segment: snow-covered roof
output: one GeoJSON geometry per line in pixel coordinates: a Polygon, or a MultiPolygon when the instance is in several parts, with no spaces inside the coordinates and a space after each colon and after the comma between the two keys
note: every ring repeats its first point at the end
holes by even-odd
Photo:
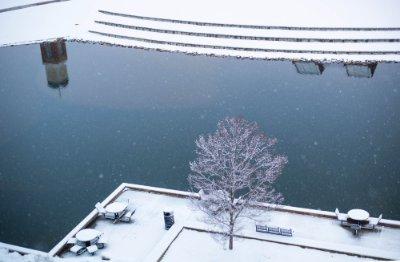
{"type": "MultiPolygon", "coordinates": [[[[109,258],[113,260],[148,261],[156,261],[163,256],[169,261],[173,261],[182,252],[197,252],[202,255],[205,251],[204,247],[209,247],[218,257],[231,256],[228,250],[224,250],[218,245],[207,241],[213,234],[206,232],[218,230],[204,223],[202,219],[203,214],[194,208],[189,197],[199,198],[198,194],[194,194],[187,192],[127,184],[123,184],[104,201],[103,205],[113,201],[129,201],[130,206],[136,208],[133,223],[120,223],[114,224],[109,220],[98,218],[95,210],[64,238],[50,253],[70,258],[76,257],[64,247],[64,243],[82,228],[88,227],[101,231],[108,238],[109,244],[94,256],[109,258]],[[174,211],[175,225],[168,231],[164,229],[163,211],[174,211]],[[195,243],[200,244],[199,249],[195,249],[195,243]]],[[[301,256],[307,258],[313,257],[330,259],[334,261],[353,260],[364,258],[400,259],[400,221],[382,220],[383,225],[380,231],[362,232],[360,236],[354,236],[350,230],[340,226],[333,212],[314,210],[284,206],[280,206],[273,210],[266,210],[257,220],[259,224],[289,228],[293,230],[293,237],[287,237],[256,232],[254,220],[243,220],[243,228],[238,237],[246,240],[237,245],[237,249],[244,248],[251,244],[253,252],[261,256],[268,255],[260,247],[265,245],[265,250],[269,250],[269,244],[275,251],[270,254],[272,258],[284,252],[285,256],[301,256]]],[[[242,255],[243,251],[236,251],[242,255]]]]}

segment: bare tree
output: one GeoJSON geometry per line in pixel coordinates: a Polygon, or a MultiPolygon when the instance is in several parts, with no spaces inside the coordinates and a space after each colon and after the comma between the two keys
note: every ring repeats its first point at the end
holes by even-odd
{"type": "Polygon", "coordinates": [[[269,138],[261,131],[257,123],[248,121],[242,118],[226,118],[218,123],[218,128],[216,132],[207,136],[200,136],[196,141],[196,160],[190,163],[191,173],[188,180],[192,190],[200,190],[207,195],[199,201],[194,201],[197,207],[206,214],[207,221],[222,229],[223,235],[229,239],[229,249],[233,249],[233,236],[238,229],[238,218],[252,216],[255,209],[253,205],[258,202],[265,202],[277,204],[283,202],[283,196],[271,186],[280,174],[287,160],[285,156],[273,154],[277,140],[269,138]]]}

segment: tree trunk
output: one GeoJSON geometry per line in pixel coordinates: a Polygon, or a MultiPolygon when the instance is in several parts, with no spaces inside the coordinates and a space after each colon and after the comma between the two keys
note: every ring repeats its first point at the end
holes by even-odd
{"type": "Polygon", "coordinates": [[[233,214],[234,213],[230,212],[230,221],[229,236],[229,250],[232,250],[233,248],[233,229],[234,227],[233,214]]]}

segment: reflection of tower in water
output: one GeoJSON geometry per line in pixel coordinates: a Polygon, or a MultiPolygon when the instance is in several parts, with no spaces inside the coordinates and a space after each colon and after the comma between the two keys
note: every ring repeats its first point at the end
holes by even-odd
{"type": "Polygon", "coordinates": [[[45,42],[40,44],[42,59],[42,61],[45,66],[47,80],[48,86],[52,88],[59,89],[66,87],[68,84],[68,73],[66,63],[67,59],[67,55],[65,41],[61,39],[51,42],[45,42]]]}

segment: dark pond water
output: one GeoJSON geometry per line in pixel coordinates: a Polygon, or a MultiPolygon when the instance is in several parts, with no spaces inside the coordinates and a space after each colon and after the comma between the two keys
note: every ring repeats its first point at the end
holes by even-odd
{"type": "Polygon", "coordinates": [[[187,189],[188,162],[194,158],[194,140],[200,134],[215,130],[217,121],[227,116],[241,116],[259,123],[267,134],[279,138],[278,152],[288,155],[289,163],[276,186],[285,196],[287,205],[333,210],[338,207],[344,211],[354,207],[366,208],[373,216],[383,213],[385,218],[400,219],[400,85],[400,64],[378,64],[372,78],[349,77],[343,64],[328,64],[321,75],[300,75],[291,62],[213,58],[74,43],[66,43],[67,57],[61,57],[61,62],[48,61],[43,65],[40,45],[0,48],[0,241],[44,250],[48,250],[78,223],[94,206],[97,201],[102,200],[123,181],[177,189],[187,189]]]}

